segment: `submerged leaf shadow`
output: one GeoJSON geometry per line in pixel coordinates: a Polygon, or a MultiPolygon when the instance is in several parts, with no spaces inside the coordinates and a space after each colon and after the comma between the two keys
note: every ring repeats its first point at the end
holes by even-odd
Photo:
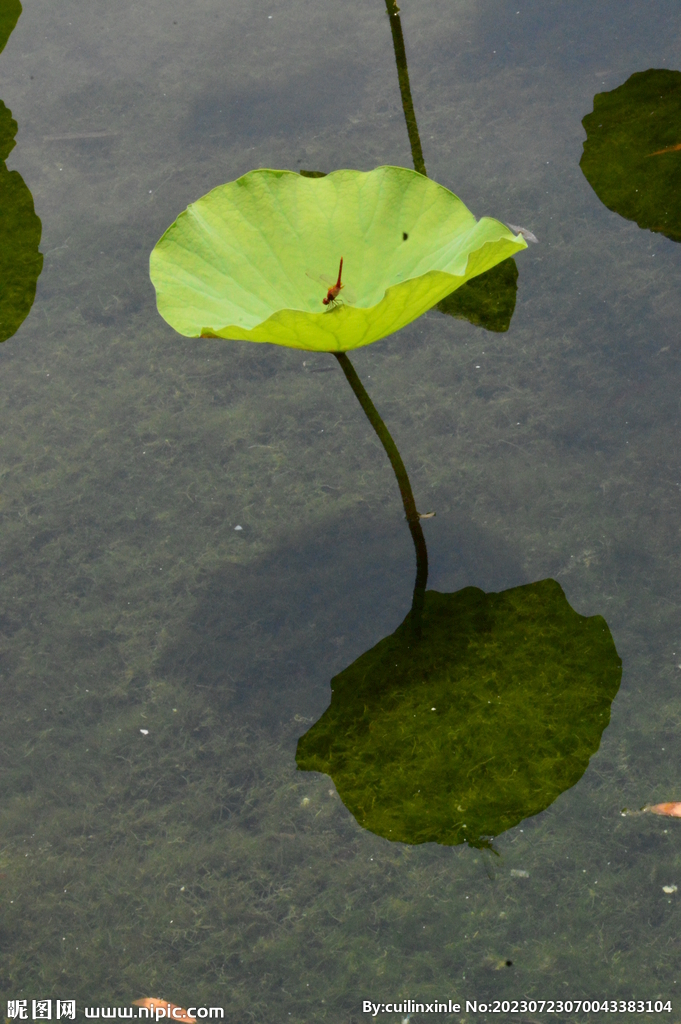
{"type": "Polygon", "coordinates": [[[559,584],[549,579],[498,593],[486,593],[471,586],[450,595],[427,591],[420,613],[420,636],[415,638],[410,613],[396,631],[373,647],[332,680],[332,701],[326,712],[299,741],[296,759],[299,769],[323,772],[332,777],[342,801],[362,826],[387,839],[413,844],[429,842],[487,847],[494,837],[543,810],[580,779],[600,743],[621,678],[621,662],[603,617],[584,617],[572,610],[559,584]]]}

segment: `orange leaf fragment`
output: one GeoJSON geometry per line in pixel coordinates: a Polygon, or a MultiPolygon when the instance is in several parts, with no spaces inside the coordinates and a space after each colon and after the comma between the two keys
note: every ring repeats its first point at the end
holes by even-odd
{"type": "Polygon", "coordinates": [[[645,807],[644,811],[671,817],[681,818],[681,802],[668,802],[645,807]]]}
{"type": "Polygon", "coordinates": [[[174,1021],[182,1021],[186,1024],[196,1024],[196,1018],[190,1016],[186,1010],[174,1004],[168,1002],[164,1000],[148,997],[132,1001],[134,1005],[147,1009],[149,1012],[149,1019],[156,1021],[162,1020],[174,1021]]]}
{"type": "Polygon", "coordinates": [[[649,154],[649,156],[660,155],[672,152],[676,152],[681,150],[681,143],[676,144],[649,154]]]}

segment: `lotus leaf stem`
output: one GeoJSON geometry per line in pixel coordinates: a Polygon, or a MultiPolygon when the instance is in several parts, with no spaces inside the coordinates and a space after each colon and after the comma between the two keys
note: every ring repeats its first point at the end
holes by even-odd
{"type": "Polygon", "coordinates": [[[414,166],[415,170],[427,177],[427,172],[424,160],[411,92],[407,65],[406,52],[399,11],[395,0],[385,0],[392,36],[403,109],[408,133],[414,166]]]}
{"type": "Polygon", "coordinates": [[[363,385],[347,354],[343,352],[334,352],[333,354],[339,363],[346,378],[385,450],[395,474],[402,499],[406,517],[414,545],[416,556],[417,570],[412,603],[412,618],[416,631],[420,631],[420,621],[428,575],[428,559],[426,543],[408,475],[402,459],[394,441],[363,385]]]}

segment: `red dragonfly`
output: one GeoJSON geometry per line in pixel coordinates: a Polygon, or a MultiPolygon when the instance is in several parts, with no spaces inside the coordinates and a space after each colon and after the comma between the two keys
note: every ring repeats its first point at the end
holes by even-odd
{"type": "Polygon", "coordinates": [[[344,297],[352,304],[355,300],[354,296],[350,290],[345,290],[345,285],[341,283],[343,264],[343,259],[341,256],[340,261],[338,276],[335,282],[326,275],[321,275],[308,271],[307,276],[314,280],[326,284],[328,289],[326,296],[321,300],[323,304],[331,309],[335,308],[343,302],[339,298],[341,290],[345,291],[344,297]]]}

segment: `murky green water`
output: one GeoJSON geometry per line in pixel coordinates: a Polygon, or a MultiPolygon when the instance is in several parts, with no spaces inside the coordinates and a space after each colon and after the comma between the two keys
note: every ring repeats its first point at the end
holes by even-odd
{"type": "Polygon", "coordinates": [[[497,856],[465,846],[402,845],[363,830],[340,801],[328,776],[296,771],[295,745],[330,703],[329,680],[398,627],[410,607],[415,558],[391,467],[332,357],[266,346],[180,338],[158,316],[147,270],[149,251],[180,210],[213,187],[258,166],[321,170],[412,164],[384,3],[277,0],[130,3],[29,0],[0,59],[0,96],[20,126],[7,166],[21,172],[42,222],[45,262],[31,314],[0,351],[2,461],[0,579],[2,703],[1,992],[9,1000],[47,998],[107,1007],[154,995],[184,1006],[224,1006],[226,1021],[360,1022],[364,1002],[450,1000],[464,1004],[450,1019],[587,1020],[583,1012],[466,1013],[465,1000],[672,1000],[660,1020],[680,1021],[681,824],[657,816],[621,817],[621,809],[681,798],[679,346],[681,247],[606,209],[578,167],[594,93],[615,89],[637,70],[681,67],[681,10],[670,0],[617,3],[424,0],[401,9],[412,91],[428,174],[457,193],[475,213],[526,226],[541,240],[518,256],[518,301],[508,333],[491,333],[433,311],[396,336],[356,353],[352,360],[400,448],[419,506],[438,513],[425,523],[432,589],[498,591],[552,576],[580,615],[604,615],[623,663],[622,683],[601,742],[581,780],[544,811],[496,839],[497,856]]]}

